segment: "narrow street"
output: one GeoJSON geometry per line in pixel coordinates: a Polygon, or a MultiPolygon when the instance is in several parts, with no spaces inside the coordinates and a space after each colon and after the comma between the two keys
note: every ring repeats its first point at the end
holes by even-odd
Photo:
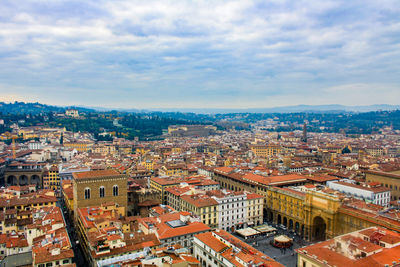
{"type": "Polygon", "coordinates": [[[74,261],[78,267],[88,266],[87,260],[86,259],[82,250],[81,244],[76,242],[78,238],[77,234],[73,226],[73,218],[70,218],[70,217],[66,209],[62,199],[59,198],[57,202],[57,206],[60,207],[63,212],[64,217],[66,224],[67,231],[69,235],[74,253],[74,261]]]}

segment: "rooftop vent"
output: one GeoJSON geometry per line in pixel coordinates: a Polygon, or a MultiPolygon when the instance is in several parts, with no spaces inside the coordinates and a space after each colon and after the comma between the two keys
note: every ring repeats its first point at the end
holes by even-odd
{"type": "Polygon", "coordinates": [[[56,249],[51,250],[51,255],[53,256],[61,254],[60,253],[60,249],[58,248],[54,248],[56,249]]]}
{"type": "Polygon", "coordinates": [[[173,228],[177,228],[180,227],[185,226],[188,224],[180,220],[172,220],[174,221],[170,221],[166,222],[167,225],[173,228]]]}

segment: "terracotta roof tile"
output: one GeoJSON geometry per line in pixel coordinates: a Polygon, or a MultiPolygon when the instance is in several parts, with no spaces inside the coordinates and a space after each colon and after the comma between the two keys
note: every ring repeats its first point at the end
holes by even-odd
{"type": "Polygon", "coordinates": [[[109,169],[105,170],[87,171],[85,172],[73,173],[73,177],[76,179],[83,179],[101,177],[118,176],[122,175],[120,173],[115,170],[109,169]]]}

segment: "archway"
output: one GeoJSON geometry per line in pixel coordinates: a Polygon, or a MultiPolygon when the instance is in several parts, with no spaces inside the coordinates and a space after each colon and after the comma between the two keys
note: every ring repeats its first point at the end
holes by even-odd
{"type": "Polygon", "coordinates": [[[319,216],[318,216],[314,218],[313,223],[313,240],[320,241],[325,240],[326,228],[326,224],[324,220],[324,219],[319,216]]]}
{"type": "Polygon", "coordinates": [[[283,219],[283,224],[287,229],[288,224],[287,226],[287,219],[285,216],[283,219]]]}
{"type": "Polygon", "coordinates": [[[277,219],[277,223],[279,226],[282,222],[281,216],[279,213],[277,219]]]}
{"type": "Polygon", "coordinates": [[[21,175],[19,178],[19,185],[23,186],[28,184],[28,177],[25,175],[21,175]]]}
{"type": "Polygon", "coordinates": [[[294,229],[296,233],[300,234],[300,225],[297,221],[295,224],[295,229],[294,229]]]}
{"type": "Polygon", "coordinates": [[[289,221],[289,225],[288,229],[291,230],[293,230],[293,221],[291,218],[289,221]]]}
{"type": "Polygon", "coordinates": [[[40,184],[40,177],[37,175],[32,175],[30,179],[30,184],[35,184],[37,186],[41,185],[40,184]]]}
{"type": "Polygon", "coordinates": [[[7,185],[17,185],[18,183],[16,176],[12,175],[11,175],[7,177],[7,185]]]}
{"type": "Polygon", "coordinates": [[[272,220],[273,222],[273,215],[272,211],[268,211],[264,214],[267,214],[267,221],[271,222],[272,220]]]}

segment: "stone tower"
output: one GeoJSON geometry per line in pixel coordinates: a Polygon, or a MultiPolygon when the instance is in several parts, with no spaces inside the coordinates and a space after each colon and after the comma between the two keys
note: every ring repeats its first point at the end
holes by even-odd
{"type": "Polygon", "coordinates": [[[303,128],[302,140],[303,142],[307,142],[307,125],[308,124],[304,123],[303,128]]]}

